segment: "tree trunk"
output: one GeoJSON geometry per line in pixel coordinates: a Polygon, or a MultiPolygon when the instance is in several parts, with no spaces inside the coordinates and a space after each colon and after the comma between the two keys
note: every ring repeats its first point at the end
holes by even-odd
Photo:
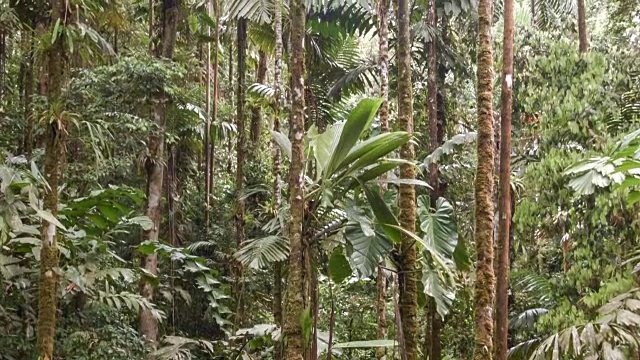
{"type": "MultiPolygon", "coordinates": [[[[427,100],[429,140],[429,152],[433,153],[440,144],[441,140],[440,133],[440,127],[438,123],[438,94],[437,77],[438,73],[437,50],[437,44],[434,37],[428,44],[428,74],[427,83],[428,93],[427,100]]],[[[427,309],[428,332],[425,339],[428,341],[428,355],[430,360],[439,360],[441,357],[440,334],[441,321],[440,316],[437,312],[437,307],[434,299],[429,297],[427,309]]],[[[430,199],[430,206],[435,208],[437,199],[440,196],[438,167],[436,163],[431,163],[429,167],[429,182],[432,188],[430,199]]],[[[427,24],[434,29],[437,29],[436,0],[429,0],[429,7],[427,15],[427,24]]]]}
{"type": "MultiPolygon", "coordinates": [[[[53,360],[57,304],[58,276],[56,271],[59,264],[57,244],[58,237],[55,224],[42,220],[42,239],[38,305],[37,348],[38,358],[44,360],[53,360]]],[[[45,142],[44,176],[50,188],[44,193],[44,209],[56,217],[58,212],[58,188],[62,179],[65,150],[65,122],[63,118],[62,121],[50,121],[45,134],[45,142]]],[[[64,38],[60,36],[55,41],[47,53],[48,91],[47,95],[49,106],[60,100],[62,94],[61,90],[67,80],[67,69],[69,61],[64,38]]],[[[51,14],[51,25],[61,22],[66,26],[66,20],[69,16],[64,2],[54,3],[51,14]]]]}
{"type": "MultiPolygon", "coordinates": [[[[275,100],[272,123],[272,129],[275,133],[280,131],[281,102],[282,94],[282,58],[283,50],[281,0],[276,0],[274,6],[274,31],[275,35],[274,76],[274,88],[275,92],[274,96],[275,100]]],[[[272,171],[274,179],[273,190],[273,204],[277,217],[282,204],[282,200],[281,159],[280,147],[277,142],[273,139],[272,144],[272,150],[273,158],[272,171]]],[[[275,324],[282,329],[283,324],[282,293],[282,271],[283,263],[279,262],[274,265],[274,293],[273,298],[274,304],[273,308],[275,324]]],[[[275,345],[274,356],[275,360],[283,360],[283,341],[278,341],[275,345]]]]}
{"type": "Polygon", "coordinates": [[[304,277],[305,265],[304,256],[305,248],[303,240],[304,188],[304,115],[305,106],[304,91],[305,61],[304,47],[306,2],[302,0],[290,0],[291,31],[291,62],[290,66],[291,76],[291,90],[292,96],[290,133],[289,135],[292,146],[292,155],[289,170],[290,204],[290,221],[289,225],[290,251],[289,267],[286,298],[286,311],[284,323],[285,359],[290,360],[302,360],[305,352],[305,338],[300,325],[306,304],[306,294],[303,290],[305,285],[304,277]]]}
{"type": "Polygon", "coordinates": [[[580,53],[584,53],[588,51],[589,44],[587,34],[586,21],[586,17],[585,0],[577,0],[578,20],[579,42],[579,49],[580,53]]]}
{"type": "MultiPolygon", "coordinates": [[[[389,82],[388,35],[389,31],[388,27],[390,4],[390,0],[377,0],[377,22],[379,41],[378,63],[380,75],[380,82],[379,95],[383,100],[379,112],[380,133],[385,133],[389,131],[389,104],[388,100],[389,94],[389,82]]],[[[382,261],[378,267],[377,278],[377,296],[376,301],[377,315],[377,338],[381,340],[386,339],[387,335],[386,302],[386,285],[387,281],[385,272],[383,268],[384,263],[382,261]]],[[[386,356],[386,347],[381,347],[376,350],[376,358],[381,359],[386,356]]],[[[382,182],[381,189],[383,193],[386,189],[386,184],[382,182]]]]}
{"type": "MultiPolygon", "coordinates": [[[[212,124],[215,128],[217,121],[217,116],[219,93],[219,46],[220,48],[219,40],[220,36],[219,32],[220,18],[220,5],[219,0],[214,0],[215,12],[216,19],[215,20],[214,40],[215,47],[213,67],[213,92],[212,115],[212,124]]],[[[214,189],[215,181],[215,147],[216,137],[211,137],[211,133],[210,136],[209,176],[208,174],[209,182],[210,197],[212,192],[214,189]]],[[[208,200],[209,207],[211,204],[211,199],[208,200]]]]}
{"type": "MultiPolygon", "coordinates": [[[[262,122],[263,114],[262,109],[260,105],[259,105],[252,108],[252,114],[250,130],[250,137],[252,144],[252,153],[256,153],[259,148],[259,140],[262,129],[262,122]]],[[[266,80],[267,70],[267,56],[264,51],[260,50],[259,53],[259,60],[256,77],[256,82],[261,84],[265,84],[266,80]]]]}
{"type": "Polygon", "coordinates": [[[475,184],[475,236],[477,259],[476,267],[475,302],[475,337],[474,360],[491,360],[493,353],[493,295],[495,284],[493,264],[493,202],[492,198],[494,158],[493,136],[492,91],[493,70],[491,25],[492,21],[492,2],[488,0],[480,0],[478,8],[479,22],[479,40],[477,66],[477,101],[478,115],[477,156],[478,160],[475,184]]]}
{"type": "MultiPolygon", "coordinates": [[[[162,207],[161,207],[164,171],[164,138],[163,133],[165,128],[168,97],[162,92],[157,92],[151,95],[155,99],[152,114],[154,122],[158,125],[158,129],[149,135],[148,148],[148,157],[145,164],[145,169],[147,177],[147,186],[146,191],[147,197],[146,214],[154,223],[151,229],[143,232],[143,241],[158,242],[160,226],[162,218],[162,207]]],[[[162,37],[160,45],[156,50],[156,56],[160,58],[172,59],[177,35],[177,24],[179,12],[179,0],[163,0],[163,9],[162,37]]],[[[158,326],[157,321],[149,310],[141,309],[140,318],[140,333],[153,348],[157,347],[158,341],[158,326]]],[[[142,257],[141,262],[142,267],[153,275],[157,275],[158,260],[157,254],[153,253],[142,257]]],[[[154,298],[154,286],[142,277],[140,282],[141,290],[141,295],[152,303],[154,298]]]]}
{"type": "Polygon", "coordinates": [[[23,83],[24,91],[23,95],[24,115],[26,126],[23,144],[23,150],[27,157],[27,159],[30,159],[32,154],[34,141],[33,137],[34,121],[31,106],[34,89],[34,47],[33,30],[27,29],[29,30],[24,30],[27,38],[28,53],[25,59],[25,73],[23,83]]]}
{"type": "MultiPolygon", "coordinates": [[[[204,148],[205,156],[205,174],[204,178],[205,184],[205,199],[204,203],[205,217],[205,235],[208,239],[208,235],[210,227],[210,211],[211,185],[210,176],[212,176],[211,167],[211,119],[210,115],[211,103],[211,47],[210,42],[207,42],[206,47],[206,60],[205,109],[206,116],[205,139],[205,144],[204,148]]],[[[207,0],[207,13],[210,18],[212,15],[212,0],[207,0]]],[[[207,28],[207,36],[210,36],[211,32],[210,28],[207,28]]]]}
{"type": "MultiPolygon", "coordinates": [[[[417,336],[418,332],[417,313],[417,285],[416,248],[415,241],[403,232],[400,247],[401,254],[399,279],[400,291],[400,310],[406,347],[407,360],[418,360],[417,336]]],[[[397,8],[398,30],[398,124],[400,130],[413,134],[413,116],[411,68],[410,5],[409,0],[398,0],[397,8]]],[[[400,213],[400,226],[410,232],[414,232],[416,216],[415,201],[415,190],[413,185],[401,184],[399,197],[400,213]]],[[[403,160],[413,161],[415,156],[413,142],[408,142],[400,149],[400,155],[403,160]]],[[[402,164],[400,170],[401,179],[415,179],[415,169],[412,165],[402,164]]]]}
{"type": "Polygon", "coordinates": [[[499,211],[498,260],[496,298],[496,329],[495,338],[496,348],[496,360],[506,360],[508,349],[508,294],[510,238],[511,213],[510,172],[512,105],[513,64],[514,20],[514,5],[513,0],[504,0],[503,72],[501,96],[501,128],[500,151],[500,176],[499,211]]]}
{"type": "MultiPolygon", "coordinates": [[[[244,202],[243,198],[244,186],[244,171],[246,148],[245,114],[244,115],[246,93],[245,88],[246,57],[247,39],[247,20],[242,18],[238,20],[237,25],[237,82],[236,125],[238,133],[236,145],[236,176],[235,180],[236,190],[236,206],[234,219],[237,250],[241,248],[244,242],[244,202]]],[[[241,327],[245,325],[245,307],[243,295],[244,289],[243,269],[240,263],[237,263],[237,267],[236,303],[237,307],[236,320],[236,325],[241,327]]]]}

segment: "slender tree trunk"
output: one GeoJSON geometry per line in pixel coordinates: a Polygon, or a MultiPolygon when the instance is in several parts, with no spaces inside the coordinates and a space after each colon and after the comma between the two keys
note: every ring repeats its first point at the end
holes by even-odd
{"type": "Polygon", "coordinates": [[[506,360],[508,349],[508,293],[510,238],[511,213],[510,172],[512,105],[513,64],[514,20],[514,5],[513,0],[504,0],[503,70],[501,96],[501,128],[500,151],[500,177],[498,255],[496,302],[496,328],[495,339],[497,360],[506,360]]]}
{"type": "MultiPolygon", "coordinates": [[[[215,49],[213,67],[213,92],[212,115],[212,125],[215,127],[217,123],[217,115],[219,95],[219,58],[220,36],[219,32],[220,24],[220,0],[213,0],[214,2],[215,10],[214,8],[216,18],[215,22],[214,39],[215,49]]],[[[209,159],[210,163],[209,166],[209,183],[210,197],[212,192],[214,189],[215,181],[215,149],[216,137],[211,137],[210,133],[210,149],[208,150],[210,153],[209,159]]],[[[211,204],[211,200],[209,197],[209,205],[211,204]]]]}
{"type": "MultiPolygon", "coordinates": [[[[407,360],[418,360],[418,349],[417,336],[418,332],[417,313],[417,285],[416,248],[415,241],[403,232],[400,247],[401,261],[399,278],[400,292],[400,311],[402,320],[403,332],[405,339],[407,360]]],[[[410,5],[409,0],[397,0],[398,42],[398,123],[400,130],[413,134],[413,116],[411,68],[410,5]]],[[[401,184],[399,197],[400,213],[400,224],[406,231],[414,232],[416,216],[415,201],[415,190],[413,185],[401,184]]],[[[409,142],[401,147],[400,155],[403,160],[413,161],[415,156],[413,143],[409,142]]],[[[414,166],[403,164],[400,169],[400,175],[402,179],[415,179],[415,174],[414,166]]]]}
{"type": "MultiPolygon", "coordinates": [[[[162,195],[164,171],[164,138],[163,134],[166,123],[167,104],[169,100],[163,92],[157,92],[152,95],[155,104],[152,113],[153,121],[158,125],[158,129],[149,135],[148,148],[148,157],[145,164],[145,168],[147,176],[147,187],[146,191],[147,197],[146,214],[153,222],[151,229],[143,232],[143,241],[158,242],[160,226],[162,218],[162,195]]],[[[179,13],[179,0],[163,0],[163,9],[162,37],[160,45],[156,51],[157,58],[172,59],[177,35],[177,25],[179,13]]],[[[140,315],[140,333],[152,347],[156,347],[158,342],[158,323],[149,310],[142,309],[140,315]]],[[[142,257],[141,262],[142,267],[153,275],[157,275],[158,261],[157,254],[153,253],[142,257]]],[[[143,277],[140,282],[141,290],[141,295],[152,303],[154,298],[154,286],[143,277]]]]}
{"type": "Polygon", "coordinates": [[[28,53],[25,60],[25,74],[23,83],[24,89],[23,101],[24,107],[24,115],[26,126],[23,145],[23,150],[29,160],[33,150],[34,139],[33,137],[34,119],[31,108],[33,92],[34,92],[34,49],[33,30],[24,30],[28,40],[28,53]]]}
{"type": "Polygon", "coordinates": [[[302,0],[290,0],[291,31],[291,66],[290,64],[292,101],[291,110],[290,139],[292,146],[292,156],[289,169],[290,209],[289,235],[290,239],[290,253],[286,300],[284,327],[285,350],[284,358],[288,360],[303,360],[305,351],[305,339],[300,324],[307,303],[304,290],[305,254],[305,248],[303,240],[304,190],[304,117],[305,104],[304,93],[305,60],[304,45],[306,14],[306,2],[302,0]]]}
{"type": "MultiPolygon", "coordinates": [[[[205,174],[204,178],[205,182],[205,199],[204,203],[205,213],[205,232],[207,239],[210,227],[210,212],[211,184],[210,177],[212,176],[211,167],[211,119],[210,115],[211,103],[211,47],[210,42],[207,42],[206,47],[206,62],[205,107],[206,118],[205,139],[205,144],[204,148],[205,156],[205,174]]],[[[207,13],[210,18],[212,15],[213,7],[212,0],[207,0],[207,13]]],[[[207,28],[207,36],[210,36],[211,32],[210,28],[207,28]]]]}
{"type": "Polygon", "coordinates": [[[491,27],[492,21],[492,4],[490,0],[480,0],[478,7],[479,23],[479,37],[477,75],[478,138],[477,143],[478,160],[475,184],[475,236],[477,259],[476,267],[475,302],[475,339],[474,360],[491,360],[493,353],[493,304],[495,281],[493,265],[493,202],[492,198],[494,158],[493,134],[492,93],[493,68],[491,27]]]}
{"type": "MultiPolygon", "coordinates": [[[[274,6],[274,34],[275,32],[274,78],[275,100],[272,123],[272,129],[275,133],[280,131],[280,124],[282,97],[282,59],[283,49],[281,0],[276,0],[274,6]]],[[[274,207],[277,217],[282,204],[282,199],[281,158],[280,147],[274,139],[272,145],[273,162],[272,171],[274,179],[273,190],[273,197],[274,207]]],[[[282,271],[283,263],[279,262],[274,265],[274,305],[273,309],[275,322],[282,330],[283,322],[282,295],[282,271]]],[[[283,360],[283,341],[278,341],[275,345],[275,360],[283,360]]]]}
{"type": "MultiPolygon", "coordinates": [[[[252,153],[255,154],[259,148],[259,140],[262,129],[262,122],[263,114],[261,106],[254,106],[252,109],[252,113],[250,131],[250,137],[252,144],[252,153]]],[[[260,50],[259,53],[259,59],[256,77],[256,82],[262,84],[266,84],[267,66],[267,56],[264,51],[260,50]]]]}
{"type": "Polygon", "coordinates": [[[154,51],[154,30],[153,32],[154,24],[154,6],[155,8],[154,0],[149,0],[148,7],[149,5],[149,15],[148,28],[149,50],[152,54],[154,51]]]}
{"type": "MultiPolygon", "coordinates": [[[[429,152],[433,153],[441,143],[442,138],[441,129],[438,118],[438,86],[437,77],[438,73],[437,50],[437,44],[434,37],[428,44],[428,71],[427,86],[428,90],[427,105],[429,137],[429,152]]],[[[440,360],[441,356],[440,331],[441,325],[441,320],[440,316],[437,312],[437,306],[434,299],[429,297],[427,309],[428,315],[427,319],[428,325],[428,331],[425,339],[428,341],[428,355],[430,360],[440,360]]],[[[440,196],[439,174],[437,163],[431,163],[429,167],[429,182],[432,188],[430,199],[430,206],[435,208],[437,200],[440,196]]],[[[430,0],[427,18],[427,22],[433,29],[437,29],[437,23],[436,4],[435,0],[430,0]]]]}
{"type": "MultiPolygon", "coordinates": [[[[377,22],[379,41],[378,63],[380,75],[380,82],[379,95],[383,100],[379,111],[380,133],[385,133],[389,131],[389,82],[388,35],[389,31],[388,26],[390,6],[390,0],[377,0],[377,22]]],[[[386,302],[387,295],[386,292],[387,281],[385,271],[383,268],[384,263],[382,262],[378,265],[377,280],[377,297],[376,301],[377,315],[377,330],[376,334],[378,339],[386,339],[387,335],[386,302]]],[[[386,347],[381,347],[376,350],[376,358],[381,359],[386,356],[386,347]]],[[[381,186],[382,193],[387,189],[384,182],[381,186]]]]}
{"type": "Polygon", "coordinates": [[[578,20],[579,42],[579,49],[580,53],[584,53],[588,51],[589,45],[587,32],[586,21],[586,17],[585,0],[577,0],[578,20]]]}
{"type": "MultiPolygon", "coordinates": [[[[42,220],[42,245],[40,254],[41,260],[38,305],[37,346],[38,358],[44,360],[53,360],[56,318],[58,281],[57,268],[59,264],[57,244],[58,236],[55,224],[42,220]]],[[[63,117],[62,121],[49,121],[45,136],[45,142],[44,176],[50,188],[44,193],[44,209],[56,217],[58,212],[58,188],[62,180],[65,145],[66,124],[63,117]]],[[[67,69],[69,61],[63,37],[58,37],[52,45],[47,54],[48,70],[48,104],[52,105],[62,99],[62,88],[67,80],[67,69]]],[[[69,26],[66,19],[70,17],[64,2],[58,2],[53,4],[50,23],[52,27],[59,21],[65,26],[69,26]]]]}
{"type": "MultiPolygon", "coordinates": [[[[244,242],[244,204],[243,196],[244,188],[244,171],[246,148],[245,111],[245,99],[246,95],[245,88],[246,59],[247,37],[247,19],[239,19],[237,23],[237,49],[238,53],[237,58],[238,65],[237,74],[237,100],[236,125],[238,133],[236,148],[236,177],[235,181],[236,189],[236,206],[234,219],[235,227],[236,245],[239,250],[244,242]]],[[[246,321],[245,316],[244,291],[244,276],[242,266],[238,263],[238,271],[236,275],[238,283],[236,289],[237,313],[236,326],[244,326],[246,321]]]]}

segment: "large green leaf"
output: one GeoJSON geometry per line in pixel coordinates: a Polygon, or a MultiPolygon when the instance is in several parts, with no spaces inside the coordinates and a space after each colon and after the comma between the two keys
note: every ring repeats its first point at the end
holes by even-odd
{"type": "Polygon", "coordinates": [[[336,168],[336,171],[349,167],[347,174],[351,174],[374,163],[384,156],[399,148],[411,139],[410,133],[402,132],[392,132],[378,135],[368,139],[354,146],[349,153],[336,168]]]}
{"type": "Polygon", "coordinates": [[[313,152],[316,161],[318,177],[320,177],[324,174],[339,141],[344,124],[342,123],[329,125],[323,134],[310,136],[309,145],[313,152]]]}
{"type": "Polygon", "coordinates": [[[333,152],[331,159],[327,168],[327,173],[332,174],[347,156],[353,148],[361,136],[365,129],[368,129],[383,100],[381,99],[363,99],[350,113],[340,135],[340,139],[333,152]]]}
{"type": "Polygon", "coordinates": [[[435,300],[437,311],[440,315],[442,317],[446,316],[452,303],[455,298],[455,293],[451,288],[444,280],[438,271],[437,271],[426,266],[423,267],[422,280],[425,294],[430,296],[435,300]]]}
{"type": "Polygon", "coordinates": [[[430,202],[429,197],[423,195],[418,197],[420,220],[421,220],[420,227],[424,234],[424,239],[432,248],[437,250],[444,256],[448,258],[452,257],[457,245],[458,239],[457,228],[453,214],[453,208],[447,200],[441,197],[437,199],[435,209],[430,209],[430,202]]]}
{"type": "Polygon", "coordinates": [[[368,277],[372,275],[380,262],[392,251],[393,245],[387,236],[381,232],[375,232],[373,236],[366,236],[357,224],[349,223],[345,230],[345,238],[350,245],[352,250],[350,256],[351,262],[358,272],[364,277],[368,277]]]}
{"type": "Polygon", "coordinates": [[[290,141],[287,136],[279,132],[274,131],[270,131],[273,138],[276,142],[281,148],[284,154],[290,159],[291,157],[292,150],[292,146],[290,141]]]}
{"type": "Polygon", "coordinates": [[[365,185],[363,188],[367,199],[371,208],[373,211],[377,221],[387,236],[395,243],[399,243],[401,239],[401,231],[399,228],[399,223],[395,216],[391,211],[383,199],[378,192],[374,191],[365,185]]]}
{"type": "Polygon", "coordinates": [[[336,247],[332,253],[329,259],[328,266],[329,275],[334,283],[340,283],[352,275],[352,270],[350,265],[343,253],[343,247],[336,247]]]}

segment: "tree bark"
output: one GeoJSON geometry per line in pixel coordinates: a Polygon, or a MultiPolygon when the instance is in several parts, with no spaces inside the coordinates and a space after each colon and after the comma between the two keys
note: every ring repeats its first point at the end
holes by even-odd
{"type": "Polygon", "coordinates": [[[26,126],[23,144],[23,150],[29,160],[33,151],[34,137],[33,139],[34,121],[31,106],[34,89],[34,35],[33,30],[29,29],[24,30],[27,40],[28,52],[25,58],[25,73],[23,83],[24,91],[23,95],[24,115],[26,126]]]}
{"type": "Polygon", "coordinates": [[[291,44],[291,91],[292,95],[290,137],[292,148],[292,156],[289,169],[290,205],[290,221],[289,225],[290,253],[286,300],[286,311],[284,323],[285,352],[283,357],[288,360],[302,360],[305,352],[305,339],[300,324],[307,301],[306,301],[304,273],[305,269],[305,248],[303,240],[304,186],[304,116],[305,105],[304,92],[305,61],[304,44],[306,13],[306,2],[302,0],[290,0],[291,34],[290,38],[291,44]]]}
{"type": "MultiPolygon", "coordinates": [[[[241,248],[244,242],[244,202],[243,198],[244,186],[244,170],[246,150],[245,109],[245,102],[246,94],[245,83],[246,61],[247,37],[247,20],[242,18],[237,21],[237,83],[236,124],[238,135],[236,145],[236,176],[235,180],[236,190],[236,206],[234,218],[235,232],[237,249],[241,248]]],[[[236,279],[237,283],[235,292],[236,298],[237,311],[236,326],[245,326],[245,313],[243,277],[243,271],[241,263],[237,263],[237,268],[236,279]]]]}
{"type": "MultiPolygon", "coordinates": [[[[408,234],[402,233],[400,248],[401,255],[399,280],[400,288],[400,310],[406,347],[407,360],[418,360],[418,349],[417,336],[418,332],[417,313],[417,286],[416,247],[415,242],[408,234]]],[[[413,134],[413,116],[411,68],[410,5],[409,0],[397,0],[398,42],[398,124],[400,130],[413,134]]],[[[411,233],[415,231],[416,210],[415,205],[415,190],[413,185],[401,184],[399,197],[400,213],[400,226],[411,233]]],[[[401,147],[400,155],[403,160],[413,161],[415,156],[413,142],[409,142],[401,147]]],[[[402,179],[415,179],[415,174],[414,166],[403,164],[400,168],[400,175],[402,179]]]]}
{"type": "MultiPolygon", "coordinates": [[[[166,123],[167,104],[169,100],[163,92],[159,91],[152,94],[154,106],[152,112],[152,117],[159,128],[149,135],[148,148],[148,157],[145,164],[147,178],[146,195],[147,193],[146,214],[154,223],[150,230],[143,231],[143,241],[158,242],[160,226],[162,218],[162,195],[164,171],[164,138],[163,134],[166,123]]],[[[162,37],[160,45],[156,50],[157,58],[172,59],[174,52],[177,33],[177,24],[179,13],[179,0],[163,0],[163,9],[162,37]]],[[[141,309],[140,318],[140,333],[153,348],[157,347],[158,341],[158,326],[157,321],[149,310],[141,309]]],[[[157,275],[158,260],[157,254],[153,253],[142,257],[141,262],[142,267],[153,275],[157,275]]],[[[152,303],[154,298],[154,286],[142,277],[140,283],[141,295],[152,303]]]]}
{"type": "MultiPolygon", "coordinates": [[[[380,78],[379,96],[383,99],[379,112],[380,133],[385,133],[389,131],[389,73],[388,36],[389,31],[388,26],[390,6],[390,0],[377,0],[377,22],[379,42],[378,62],[380,78]]],[[[385,272],[383,268],[384,263],[382,261],[378,267],[377,278],[377,296],[376,300],[377,318],[377,338],[381,340],[386,339],[387,335],[386,302],[387,295],[386,290],[387,281],[385,272]]],[[[376,349],[376,358],[381,359],[386,356],[386,347],[381,347],[376,349]]],[[[381,192],[386,191],[386,183],[381,183],[381,192]]]]}
{"type": "Polygon", "coordinates": [[[492,4],[490,0],[480,0],[478,7],[479,23],[479,37],[477,75],[477,97],[478,119],[477,152],[478,162],[475,183],[475,237],[477,258],[476,267],[476,279],[474,299],[475,325],[475,337],[474,360],[491,360],[493,353],[493,303],[495,282],[493,264],[493,202],[492,198],[494,158],[493,119],[492,107],[493,75],[492,44],[491,28],[492,20],[492,4]]]}
{"type": "MultiPolygon", "coordinates": [[[[283,49],[281,0],[276,0],[274,6],[274,31],[275,35],[274,64],[274,88],[275,92],[274,97],[275,101],[272,122],[272,129],[275,133],[280,131],[280,122],[282,98],[282,59],[283,49]]],[[[280,147],[274,139],[272,142],[272,154],[273,158],[272,173],[274,178],[273,191],[273,201],[276,216],[278,216],[282,201],[281,158],[280,147]]],[[[282,295],[282,271],[283,263],[279,262],[274,265],[274,305],[273,309],[275,322],[282,330],[283,322],[282,295]]],[[[283,360],[283,341],[278,341],[275,345],[274,356],[275,360],[283,360]]]]}
{"type": "MultiPolygon", "coordinates": [[[[252,108],[252,113],[250,131],[250,137],[252,144],[252,153],[255,154],[259,148],[259,140],[262,129],[262,122],[263,114],[261,106],[257,105],[252,108]]],[[[256,82],[261,84],[265,84],[266,80],[267,70],[267,56],[264,51],[260,50],[259,53],[259,59],[256,77],[256,82]]]]}
{"type": "MultiPolygon", "coordinates": [[[[211,124],[215,127],[217,122],[217,115],[219,95],[219,58],[220,36],[219,29],[220,31],[220,5],[219,0],[214,0],[215,14],[216,18],[215,21],[214,40],[215,46],[213,68],[213,91],[212,114],[211,124]]],[[[214,190],[215,182],[215,148],[216,138],[210,136],[210,150],[209,162],[210,160],[209,169],[209,181],[210,197],[213,190],[214,190]]],[[[211,205],[211,199],[209,199],[209,205],[211,205]]]]}
{"type": "MultiPolygon", "coordinates": [[[[55,224],[42,220],[42,239],[38,305],[37,344],[38,359],[47,360],[53,360],[57,304],[58,276],[56,270],[59,264],[57,244],[58,236],[55,224]]],[[[44,209],[56,217],[58,213],[58,188],[62,179],[65,150],[65,141],[66,125],[63,117],[60,122],[50,118],[45,137],[44,176],[49,186],[44,195],[44,209]]],[[[48,84],[47,89],[48,103],[51,105],[59,101],[62,95],[62,88],[67,80],[67,69],[69,60],[63,36],[59,36],[51,46],[47,54],[47,75],[48,84]]],[[[64,2],[58,2],[53,4],[50,23],[53,27],[59,20],[63,26],[69,26],[67,8],[64,2]]]]}
{"type": "Polygon", "coordinates": [[[510,164],[511,144],[512,100],[513,70],[514,15],[514,5],[513,0],[504,0],[503,65],[501,97],[501,127],[500,150],[500,181],[499,204],[499,217],[497,284],[496,293],[496,331],[495,336],[496,360],[506,360],[508,349],[508,308],[509,266],[511,211],[510,164]]]}
{"type": "MultiPolygon", "coordinates": [[[[208,239],[208,235],[210,226],[210,211],[211,185],[210,176],[212,175],[211,168],[211,140],[210,136],[211,132],[211,69],[211,46],[209,42],[206,43],[206,61],[205,108],[206,117],[205,138],[205,144],[204,148],[205,156],[205,174],[204,178],[205,182],[205,199],[204,203],[205,217],[205,235],[208,239]]],[[[210,18],[212,15],[212,0],[207,0],[207,13],[210,18]]],[[[207,36],[210,36],[211,32],[210,28],[207,28],[207,36]]]]}
{"type": "Polygon", "coordinates": [[[588,39],[586,24],[586,17],[585,0],[577,0],[578,20],[579,42],[579,49],[580,53],[584,53],[588,51],[589,44],[588,39]]]}

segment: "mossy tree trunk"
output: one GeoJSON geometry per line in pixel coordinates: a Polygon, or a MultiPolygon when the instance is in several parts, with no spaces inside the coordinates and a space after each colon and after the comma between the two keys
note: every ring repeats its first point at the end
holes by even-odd
{"type": "MultiPolygon", "coordinates": [[[[236,245],[239,250],[244,242],[244,227],[245,223],[244,216],[245,206],[243,197],[244,187],[244,172],[246,153],[245,105],[246,91],[245,86],[246,64],[247,36],[247,20],[242,18],[237,21],[237,85],[237,89],[236,94],[237,98],[236,109],[236,125],[238,133],[236,145],[236,172],[235,176],[236,194],[236,205],[234,218],[236,245]]],[[[242,264],[237,263],[235,297],[237,309],[235,325],[240,327],[244,326],[246,321],[245,316],[244,285],[242,264]]]]}
{"type": "Polygon", "coordinates": [[[494,209],[493,198],[494,138],[492,103],[493,99],[492,92],[493,70],[491,26],[492,22],[492,2],[488,0],[480,0],[478,7],[478,24],[479,40],[477,66],[477,107],[478,115],[477,148],[477,169],[475,183],[475,238],[477,258],[476,265],[476,278],[474,300],[475,324],[475,337],[474,360],[491,360],[493,353],[493,304],[495,281],[493,263],[493,225],[494,209]]]}
{"type": "Polygon", "coordinates": [[[501,123],[500,156],[499,215],[498,248],[497,282],[496,295],[496,313],[495,352],[497,360],[506,360],[508,349],[508,304],[510,239],[511,209],[510,165],[511,145],[512,99],[513,71],[514,14],[514,5],[513,0],[504,0],[503,60],[502,84],[501,93],[501,123]]]}
{"type": "MultiPolygon", "coordinates": [[[[38,303],[37,346],[38,357],[43,360],[52,360],[54,349],[57,304],[58,276],[56,270],[59,264],[57,244],[58,236],[55,224],[42,220],[42,244],[40,256],[41,260],[38,303]]],[[[65,145],[66,121],[60,110],[47,115],[47,127],[45,131],[45,143],[44,176],[49,186],[44,195],[44,209],[56,217],[58,212],[58,188],[62,180],[65,145]]],[[[67,73],[69,61],[69,57],[66,51],[67,46],[63,36],[58,36],[46,53],[47,70],[46,85],[49,108],[62,110],[63,102],[62,89],[67,81],[67,73]]],[[[72,19],[65,2],[58,2],[53,4],[50,21],[51,27],[58,22],[63,26],[71,26],[67,19],[72,19]]]]}
{"type": "MultiPolygon", "coordinates": [[[[263,110],[259,105],[252,108],[250,131],[250,137],[252,145],[251,150],[253,154],[256,154],[259,148],[259,142],[262,129],[263,110]]],[[[256,73],[256,83],[264,84],[266,83],[267,67],[268,66],[267,59],[267,54],[261,50],[258,53],[258,65],[256,73]]]]}
{"type": "MultiPolygon", "coordinates": [[[[282,103],[282,60],[283,52],[281,0],[276,0],[274,6],[274,17],[273,21],[274,25],[275,40],[274,57],[274,107],[272,123],[272,131],[280,132],[280,123],[282,103]]],[[[273,158],[272,171],[274,180],[273,189],[273,205],[277,215],[282,203],[282,193],[281,156],[280,147],[274,139],[272,142],[272,154],[273,158]]],[[[283,263],[279,262],[274,265],[274,283],[273,306],[273,313],[276,324],[282,328],[283,324],[282,291],[282,277],[283,263]]],[[[283,360],[283,341],[278,341],[275,345],[274,356],[275,360],[283,360]]]]}
{"type": "MultiPolygon", "coordinates": [[[[147,177],[146,195],[147,193],[146,214],[153,222],[151,229],[143,232],[143,241],[158,242],[162,215],[162,196],[165,158],[164,149],[165,145],[163,133],[165,128],[168,102],[167,95],[160,91],[152,94],[154,104],[152,115],[153,119],[158,128],[149,135],[148,146],[148,157],[145,163],[145,169],[147,177]]],[[[177,25],[179,13],[179,0],[163,0],[162,13],[163,17],[162,26],[162,38],[156,52],[156,57],[171,60],[173,57],[177,33],[177,25]]],[[[158,323],[149,310],[142,309],[140,315],[140,333],[152,347],[157,347],[158,341],[158,323]]],[[[158,260],[156,253],[141,257],[141,266],[150,273],[157,276],[158,270],[158,260]]],[[[154,298],[154,286],[144,278],[140,280],[141,295],[151,302],[154,298]]]]}
{"type": "MultiPolygon", "coordinates": [[[[400,262],[399,284],[400,294],[400,309],[407,360],[418,360],[418,347],[417,338],[418,332],[417,309],[417,285],[416,248],[415,241],[404,232],[401,239],[400,250],[401,257],[400,262]]],[[[413,109],[412,98],[410,16],[411,12],[409,0],[397,0],[398,42],[397,56],[398,66],[398,83],[397,87],[398,99],[398,126],[400,130],[413,134],[413,109]]],[[[400,224],[406,231],[414,232],[416,217],[415,190],[413,185],[407,184],[401,184],[399,198],[400,214],[399,218],[400,224]]],[[[400,155],[403,160],[413,161],[415,156],[413,143],[409,142],[401,147],[400,155]]],[[[414,179],[416,174],[413,166],[402,164],[400,170],[401,179],[414,179]]]]}
{"type": "Polygon", "coordinates": [[[306,14],[306,2],[302,0],[290,0],[291,33],[291,57],[290,62],[292,103],[291,108],[291,120],[289,137],[292,145],[292,156],[289,169],[290,207],[289,235],[290,241],[290,252],[286,299],[284,326],[284,337],[285,345],[284,358],[288,360],[303,360],[305,352],[305,338],[300,324],[307,304],[304,275],[305,271],[305,246],[303,240],[304,190],[304,121],[305,101],[304,97],[305,89],[304,83],[305,65],[304,43],[306,14]]]}
{"type": "MultiPolygon", "coordinates": [[[[389,31],[388,27],[390,7],[390,0],[377,0],[377,22],[379,41],[378,64],[379,68],[380,80],[379,96],[383,99],[379,112],[380,133],[385,133],[389,131],[389,68],[388,39],[389,31]]],[[[377,296],[376,300],[377,318],[377,328],[376,335],[378,339],[386,339],[387,335],[386,302],[387,295],[386,292],[387,281],[385,271],[383,268],[384,263],[382,261],[378,267],[377,280],[377,296]]],[[[381,360],[386,354],[386,348],[382,347],[376,350],[376,357],[381,360]]],[[[382,193],[386,190],[384,182],[381,186],[382,193]]]]}

